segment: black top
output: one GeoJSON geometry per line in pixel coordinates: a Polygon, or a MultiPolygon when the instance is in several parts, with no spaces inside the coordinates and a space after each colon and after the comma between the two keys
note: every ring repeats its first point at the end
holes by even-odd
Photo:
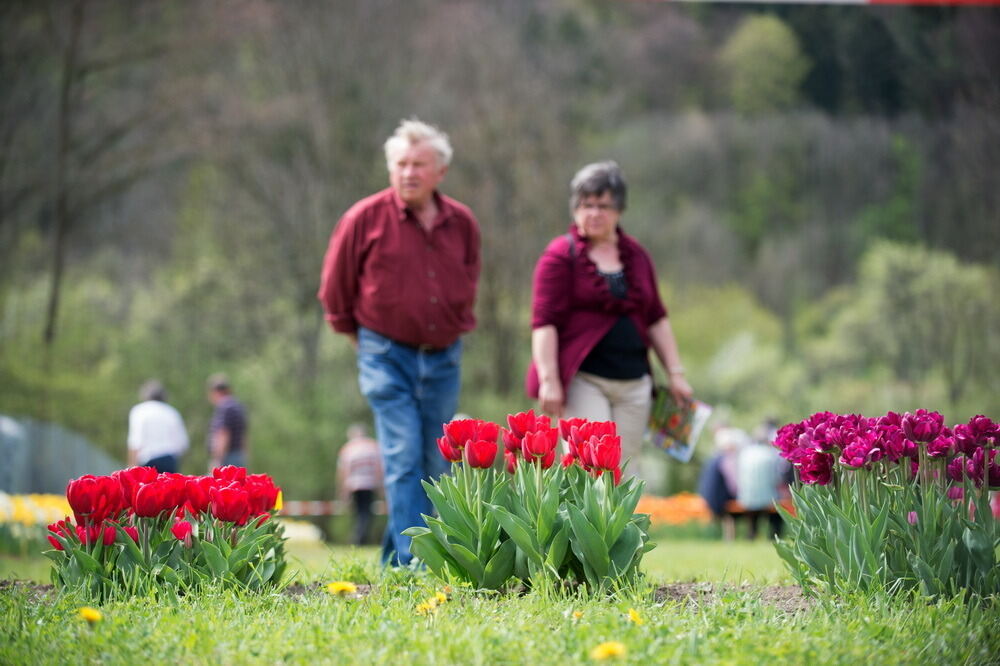
{"type": "MultiPolygon", "coordinates": [[[[606,378],[623,380],[638,379],[650,372],[647,349],[640,334],[631,318],[627,316],[620,316],[608,333],[598,342],[581,364],[580,371],[606,378]]],[[[613,296],[618,299],[626,298],[628,285],[623,271],[608,273],[600,271],[600,275],[604,277],[613,296]]]]}

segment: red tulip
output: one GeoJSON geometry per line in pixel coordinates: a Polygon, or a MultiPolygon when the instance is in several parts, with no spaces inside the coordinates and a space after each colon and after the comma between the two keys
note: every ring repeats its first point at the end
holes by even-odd
{"type": "Polygon", "coordinates": [[[442,426],[444,434],[452,448],[456,448],[460,449],[465,447],[467,443],[475,439],[479,421],[475,419],[458,419],[446,423],[442,426]]]}
{"type": "Polygon", "coordinates": [[[516,470],[518,463],[518,454],[514,451],[506,450],[504,453],[506,472],[513,474],[516,470]]]}
{"type": "Polygon", "coordinates": [[[572,418],[570,419],[560,419],[558,424],[560,435],[564,441],[569,442],[571,438],[572,428],[576,427],[578,428],[587,423],[587,419],[581,418],[572,418]]]}
{"type": "MultiPolygon", "coordinates": [[[[48,532],[58,535],[64,538],[70,538],[70,534],[72,530],[66,519],[58,521],[52,524],[48,525],[48,532]]],[[[50,534],[47,538],[54,548],[58,550],[64,550],[62,544],[54,537],[50,534]]]]}
{"type": "Polygon", "coordinates": [[[91,525],[87,526],[81,525],[76,526],[76,532],[80,542],[86,545],[96,544],[98,540],[102,540],[104,546],[109,546],[115,542],[116,530],[111,526],[91,525]]]}
{"type": "Polygon", "coordinates": [[[192,477],[185,480],[185,485],[186,506],[189,512],[196,517],[203,513],[207,512],[210,500],[209,494],[209,490],[219,482],[213,476],[201,476],[199,477],[192,477]]]}
{"type": "Polygon", "coordinates": [[[183,542],[185,547],[191,547],[192,539],[193,525],[187,521],[176,521],[171,528],[171,532],[176,539],[183,542]]]}
{"type": "Polygon", "coordinates": [[[558,431],[553,428],[549,428],[528,433],[523,437],[521,452],[525,459],[540,458],[547,456],[550,452],[554,451],[558,443],[558,431]]]}
{"type": "Polygon", "coordinates": [[[250,516],[249,493],[234,483],[224,487],[213,487],[210,491],[210,509],[213,516],[218,519],[227,522],[232,522],[238,525],[244,525],[250,516]]]}
{"type": "Polygon", "coordinates": [[[571,453],[567,453],[562,459],[561,463],[564,468],[569,467],[575,463],[577,459],[577,457],[571,453]]]}
{"type": "Polygon", "coordinates": [[[516,414],[507,416],[508,425],[511,431],[517,439],[522,439],[527,433],[535,430],[537,423],[537,419],[532,408],[527,411],[516,414]]]}
{"type": "Polygon", "coordinates": [[[501,428],[501,438],[504,444],[504,448],[508,451],[514,451],[519,452],[521,448],[522,438],[517,437],[513,432],[505,428],[501,428]]]}
{"type": "Polygon", "coordinates": [[[110,476],[101,476],[85,475],[68,483],[66,493],[68,502],[74,511],[77,523],[85,525],[99,524],[109,517],[116,517],[125,507],[121,486],[118,481],[110,476]]]}
{"type": "Polygon", "coordinates": [[[118,481],[122,489],[124,501],[131,507],[133,506],[136,493],[139,487],[146,483],[150,483],[156,480],[158,473],[154,467],[133,467],[113,472],[111,476],[118,481]]]}
{"type": "Polygon", "coordinates": [[[481,441],[497,442],[499,434],[499,426],[489,421],[481,420],[477,424],[474,440],[481,441]]]}
{"type": "Polygon", "coordinates": [[[139,540],[138,529],[134,526],[125,526],[123,529],[130,538],[137,544],[139,540]]]}
{"type": "Polygon", "coordinates": [[[447,436],[442,437],[437,439],[437,445],[442,456],[449,462],[455,463],[462,461],[462,452],[460,448],[453,446],[447,436]]]}
{"type": "Polygon", "coordinates": [[[475,467],[481,469],[486,469],[493,466],[493,462],[497,456],[497,445],[496,441],[480,440],[476,442],[469,442],[465,448],[465,460],[471,467],[475,467]]]}
{"type": "Polygon", "coordinates": [[[133,509],[136,515],[142,517],[155,517],[167,512],[171,512],[184,504],[186,496],[185,490],[187,478],[180,475],[160,474],[155,482],[142,485],[137,491],[133,505],[133,509]]]}
{"type": "Polygon", "coordinates": [[[554,448],[551,450],[540,459],[540,463],[543,469],[548,469],[554,464],[556,456],[556,449],[554,448]]]}
{"type": "Polygon", "coordinates": [[[220,481],[224,484],[227,484],[235,482],[242,483],[246,480],[247,471],[244,467],[229,466],[214,468],[212,474],[214,478],[220,481]]]}
{"type": "Polygon", "coordinates": [[[248,492],[250,504],[250,512],[255,515],[265,513],[273,509],[276,503],[278,494],[280,490],[274,483],[272,478],[268,475],[264,474],[253,474],[248,476],[244,487],[248,492]]]}
{"type": "Polygon", "coordinates": [[[595,436],[589,442],[592,463],[594,467],[606,470],[612,470],[618,468],[621,460],[621,440],[619,436],[615,435],[604,435],[599,438],[595,436]]]}

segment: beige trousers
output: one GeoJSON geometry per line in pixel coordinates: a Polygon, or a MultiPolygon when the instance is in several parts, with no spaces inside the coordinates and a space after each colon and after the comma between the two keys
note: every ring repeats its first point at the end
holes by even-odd
{"type": "Polygon", "coordinates": [[[615,421],[622,444],[622,461],[630,460],[628,471],[633,475],[641,475],[638,468],[643,439],[648,423],[651,404],[652,379],[649,374],[635,380],[621,380],[609,379],[579,371],[571,380],[566,395],[565,418],[585,418],[592,421],[615,421]]]}

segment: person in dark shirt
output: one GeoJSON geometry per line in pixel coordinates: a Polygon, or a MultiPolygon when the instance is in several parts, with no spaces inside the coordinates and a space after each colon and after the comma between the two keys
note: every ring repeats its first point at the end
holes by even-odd
{"type": "Polygon", "coordinates": [[[359,201],[346,212],[333,231],[323,265],[319,295],[328,322],[335,332],[348,336],[357,351],[360,389],[373,411],[382,460],[389,515],[383,547],[383,563],[403,566],[411,560],[410,538],[400,533],[409,527],[423,525],[421,514],[432,514],[432,508],[420,481],[443,474],[447,465],[436,447],[442,424],[451,420],[457,409],[463,334],[475,328],[473,309],[480,269],[480,233],[477,221],[468,207],[438,192],[453,154],[447,136],[436,128],[416,120],[403,121],[384,145],[391,187],[359,201]]]}
{"type": "Polygon", "coordinates": [[[542,411],[553,416],[615,422],[622,445],[622,459],[632,459],[631,473],[635,474],[643,436],[649,419],[652,383],[648,354],[651,347],[669,375],[670,390],[678,402],[690,400],[693,391],[687,382],[667,312],[660,299],[653,262],[644,248],[618,225],[626,202],[626,183],[617,163],[610,161],[586,165],[572,178],[570,208],[573,219],[569,232],[551,241],[536,264],[533,282],[532,325],[532,362],[525,382],[529,396],[537,398],[542,411]]]}
{"type": "Polygon", "coordinates": [[[247,468],[248,436],[248,425],[245,407],[232,393],[228,378],[219,372],[209,377],[207,381],[208,400],[215,406],[210,424],[208,440],[209,456],[209,470],[219,467],[230,465],[247,468]]]}

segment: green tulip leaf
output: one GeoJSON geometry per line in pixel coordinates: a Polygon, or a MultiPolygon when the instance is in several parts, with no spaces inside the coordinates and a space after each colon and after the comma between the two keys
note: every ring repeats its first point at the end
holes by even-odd
{"type": "Polygon", "coordinates": [[[514,570],[515,563],[516,545],[512,539],[507,539],[500,546],[486,565],[482,585],[486,589],[499,589],[511,576],[514,570]]]}
{"type": "Polygon", "coordinates": [[[608,549],[596,528],[591,524],[577,506],[568,505],[568,513],[573,534],[570,540],[576,553],[583,555],[583,564],[590,567],[598,579],[602,579],[608,575],[610,564],[608,549]]]}

